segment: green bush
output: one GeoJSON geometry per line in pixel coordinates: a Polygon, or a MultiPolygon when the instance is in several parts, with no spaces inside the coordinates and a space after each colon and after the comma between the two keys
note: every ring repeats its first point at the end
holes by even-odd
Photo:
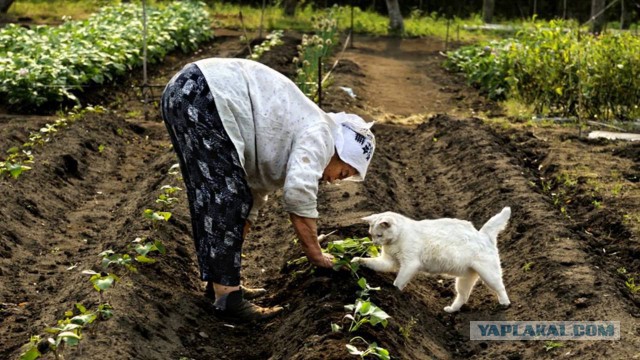
{"type": "MultiPolygon", "coordinates": [[[[123,4],[116,6],[108,6],[84,21],[67,21],[58,27],[42,26],[26,28],[15,25],[8,25],[0,31],[0,97],[6,103],[17,108],[41,105],[45,103],[76,99],[74,92],[81,91],[84,85],[105,83],[141,64],[143,60],[143,38],[142,9],[140,5],[123,4]]],[[[212,36],[210,20],[203,3],[175,2],[162,9],[147,9],[148,43],[148,60],[153,62],[163,58],[170,50],[179,49],[185,51],[195,49],[198,43],[212,36]]]]}
{"type": "Polygon", "coordinates": [[[570,116],[583,116],[604,119],[628,119],[639,115],[640,89],[640,39],[629,32],[608,33],[598,36],[568,30],[557,23],[550,22],[550,27],[538,26],[532,30],[519,32],[514,39],[461,48],[448,54],[446,65],[450,69],[463,72],[471,83],[486,91],[490,98],[498,100],[513,98],[532,106],[538,114],[570,116]]]}

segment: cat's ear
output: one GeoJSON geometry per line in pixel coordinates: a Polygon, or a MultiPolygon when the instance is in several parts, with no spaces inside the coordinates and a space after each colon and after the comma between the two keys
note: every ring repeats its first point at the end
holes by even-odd
{"type": "Polygon", "coordinates": [[[373,214],[362,218],[361,219],[369,223],[371,223],[375,221],[378,217],[378,215],[377,214],[373,214]]]}
{"type": "Polygon", "coordinates": [[[387,229],[391,227],[395,222],[393,218],[388,216],[379,223],[379,226],[386,230],[387,229]]]}

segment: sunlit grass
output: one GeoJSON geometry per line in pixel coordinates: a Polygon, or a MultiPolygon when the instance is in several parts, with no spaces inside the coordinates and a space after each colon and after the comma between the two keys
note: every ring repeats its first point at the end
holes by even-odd
{"type": "MultiPolygon", "coordinates": [[[[242,12],[244,27],[248,30],[259,30],[262,13],[262,9],[248,6],[239,6],[217,2],[211,6],[211,12],[217,26],[225,28],[242,28],[238,13],[242,12]]],[[[318,14],[318,10],[309,5],[298,9],[294,17],[286,17],[281,8],[270,6],[265,8],[263,24],[263,30],[268,31],[275,29],[286,29],[306,32],[312,30],[312,19],[318,14]]],[[[405,36],[416,37],[432,36],[444,39],[447,34],[447,19],[434,15],[424,15],[414,12],[411,16],[404,19],[405,29],[405,36]]],[[[387,29],[389,20],[387,16],[355,7],[353,13],[353,26],[355,34],[388,35],[387,29]]],[[[449,21],[449,39],[469,42],[488,38],[486,34],[470,32],[464,29],[463,25],[476,25],[481,24],[481,20],[476,16],[466,20],[457,18],[449,21]]],[[[351,28],[351,7],[337,7],[333,9],[339,30],[346,31],[351,28]]]]}
{"type": "Polygon", "coordinates": [[[11,6],[8,11],[8,15],[15,17],[27,17],[36,22],[58,22],[62,21],[62,17],[70,17],[76,20],[80,20],[88,18],[91,14],[95,13],[100,7],[112,4],[119,3],[120,1],[107,0],[95,1],[90,0],[68,1],[24,0],[17,0],[11,6]]]}
{"type": "MultiPolygon", "coordinates": [[[[312,23],[315,15],[322,11],[309,5],[297,9],[295,16],[289,17],[285,16],[281,7],[275,6],[267,6],[263,16],[261,8],[215,1],[208,3],[212,18],[215,27],[223,28],[240,29],[244,26],[247,31],[257,31],[260,27],[262,18],[262,27],[265,32],[273,30],[293,30],[303,32],[313,31],[312,23]],[[242,11],[242,23],[239,15],[242,11]]],[[[120,3],[120,0],[80,0],[74,1],[48,0],[18,0],[10,7],[8,14],[14,17],[28,17],[37,22],[55,23],[61,21],[63,16],[78,20],[87,18],[103,6],[120,3]]],[[[469,31],[464,29],[465,25],[470,26],[481,25],[482,21],[477,15],[466,19],[454,18],[448,22],[446,18],[434,14],[425,14],[415,11],[404,19],[405,35],[409,37],[422,37],[431,36],[443,39],[447,36],[447,24],[449,25],[448,36],[451,41],[471,42],[496,37],[490,33],[469,31]]],[[[388,35],[388,16],[355,7],[354,12],[354,32],[358,34],[388,35]]],[[[334,7],[334,15],[338,22],[338,29],[345,32],[351,28],[351,7],[334,7]]],[[[158,5],[162,3],[155,0],[147,0],[148,5],[158,5]]]]}

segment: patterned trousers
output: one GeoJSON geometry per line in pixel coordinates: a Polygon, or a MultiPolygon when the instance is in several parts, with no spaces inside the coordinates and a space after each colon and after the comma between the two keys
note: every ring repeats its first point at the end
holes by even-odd
{"type": "Polygon", "coordinates": [[[189,64],[174,76],[167,85],[163,93],[161,103],[162,116],[178,158],[188,196],[194,241],[199,265],[201,279],[229,286],[240,285],[241,256],[244,225],[253,203],[251,191],[248,185],[235,147],[224,129],[211,92],[202,73],[195,64],[189,64]]]}

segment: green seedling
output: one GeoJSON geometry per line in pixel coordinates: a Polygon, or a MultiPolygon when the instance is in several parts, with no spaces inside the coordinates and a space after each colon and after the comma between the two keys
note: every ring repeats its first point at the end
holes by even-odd
{"type": "Polygon", "coordinates": [[[75,306],[79,315],[74,315],[75,312],[70,310],[65,312],[65,320],[57,320],[57,325],[53,327],[45,329],[45,332],[53,335],[44,340],[39,336],[32,336],[29,342],[23,346],[23,350],[19,358],[21,360],[34,360],[52,351],[56,359],[62,359],[62,353],[65,346],[77,346],[82,338],[81,331],[98,319],[106,320],[112,316],[110,304],[100,304],[96,312],[89,312],[82,304],[76,303],[75,306]]]}
{"type": "Polygon", "coordinates": [[[532,266],[535,263],[533,262],[528,262],[524,264],[522,268],[523,271],[526,272],[530,271],[532,266]]]}
{"type": "Polygon", "coordinates": [[[367,298],[367,299],[371,296],[369,295],[370,291],[380,291],[380,287],[370,287],[365,278],[361,277],[357,282],[358,286],[362,289],[358,291],[357,292],[358,297],[362,299],[367,298]]]}
{"type": "Polygon", "coordinates": [[[559,342],[550,341],[546,341],[544,345],[544,348],[547,352],[564,346],[564,344],[559,342]]]}
{"type": "Polygon", "coordinates": [[[164,192],[157,197],[156,202],[160,204],[164,207],[170,207],[174,205],[179,199],[171,196],[171,195],[183,189],[169,185],[165,185],[160,188],[164,192]]]}
{"type": "Polygon", "coordinates": [[[143,213],[144,218],[151,220],[153,229],[157,229],[158,223],[158,222],[163,221],[168,221],[172,215],[172,213],[170,212],[155,211],[151,209],[145,209],[143,213]]]}
{"type": "Polygon", "coordinates": [[[133,260],[128,254],[117,254],[112,250],[106,250],[99,254],[102,258],[101,267],[106,270],[111,264],[119,265],[124,267],[128,270],[132,272],[137,272],[137,268],[131,264],[133,260]]]}
{"type": "Polygon", "coordinates": [[[103,303],[103,292],[108,289],[112,287],[115,282],[119,281],[119,277],[114,274],[104,273],[98,273],[92,270],[84,270],[82,273],[87,275],[91,275],[90,280],[93,285],[94,289],[99,293],[100,299],[100,303],[103,303]]]}
{"type": "Polygon", "coordinates": [[[284,42],[280,39],[283,35],[283,30],[275,30],[265,37],[267,39],[260,44],[254,46],[251,54],[248,58],[255,60],[258,60],[265,53],[271,50],[271,48],[280,45],[284,42]]]}
{"type": "Polygon", "coordinates": [[[102,320],[107,320],[113,317],[113,311],[112,313],[113,308],[110,304],[106,303],[101,303],[98,307],[97,314],[100,318],[102,320]]]}
{"type": "Polygon", "coordinates": [[[98,151],[99,153],[103,153],[106,147],[105,145],[101,144],[98,147],[98,151]]]}
{"type": "Polygon", "coordinates": [[[417,321],[414,317],[410,317],[409,321],[408,321],[406,326],[401,326],[399,327],[399,331],[403,338],[405,342],[408,341],[411,335],[413,329],[417,323],[417,321]]]}
{"type": "Polygon", "coordinates": [[[623,188],[623,184],[621,183],[616,183],[611,190],[612,195],[615,197],[617,197],[621,192],[623,188]]]}
{"type": "Polygon", "coordinates": [[[168,172],[168,174],[173,175],[175,176],[180,175],[180,168],[179,164],[175,164],[171,166],[168,172]]]}
{"type": "Polygon", "coordinates": [[[349,344],[346,345],[348,352],[352,355],[358,356],[362,359],[368,356],[374,356],[380,359],[386,360],[390,360],[391,358],[388,350],[384,348],[378,346],[376,342],[368,343],[363,337],[358,336],[351,339],[349,344]],[[350,344],[356,340],[359,340],[365,343],[368,347],[364,350],[360,350],[355,346],[350,344]]]}
{"type": "Polygon", "coordinates": [[[29,342],[22,347],[22,352],[19,356],[19,360],[34,360],[39,358],[42,354],[40,350],[39,351],[41,340],[40,336],[35,335],[30,338],[29,342]]]}
{"type": "Polygon", "coordinates": [[[370,301],[357,298],[355,304],[345,305],[345,310],[346,310],[352,313],[345,315],[343,319],[351,320],[349,327],[348,332],[353,332],[359,329],[363,325],[368,323],[374,326],[380,324],[385,328],[388,324],[389,315],[370,301]]]}
{"type": "Polygon", "coordinates": [[[170,218],[172,214],[169,212],[156,212],[151,209],[145,209],[143,214],[145,218],[150,219],[154,221],[168,221],[170,218]]]}
{"type": "Polygon", "coordinates": [[[44,134],[49,134],[57,132],[57,126],[54,124],[46,124],[42,129],[41,127],[40,132],[44,134]]]}
{"type": "Polygon", "coordinates": [[[640,291],[640,286],[635,284],[635,281],[633,277],[629,277],[625,283],[626,286],[633,295],[639,291],[640,291]]]}
{"type": "Polygon", "coordinates": [[[16,179],[25,171],[31,170],[31,167],[23,165],[22,163],[0,162],[0,175],[5,174],[5,173],[11,176],[12,178],[16,179]]]}
{"type": "Polygon", "coordinates": [[[148,254],[155,251],[159,252],[161,254],[166,254],[166,249],[161,241],[155,239],[155,241],[142,244],[143,243],[139,243],[134,246],[134,250],[139,254],[135,258],[135,260],[141,263],[155,263],[156,259],[148,257],[148,254]]]}

